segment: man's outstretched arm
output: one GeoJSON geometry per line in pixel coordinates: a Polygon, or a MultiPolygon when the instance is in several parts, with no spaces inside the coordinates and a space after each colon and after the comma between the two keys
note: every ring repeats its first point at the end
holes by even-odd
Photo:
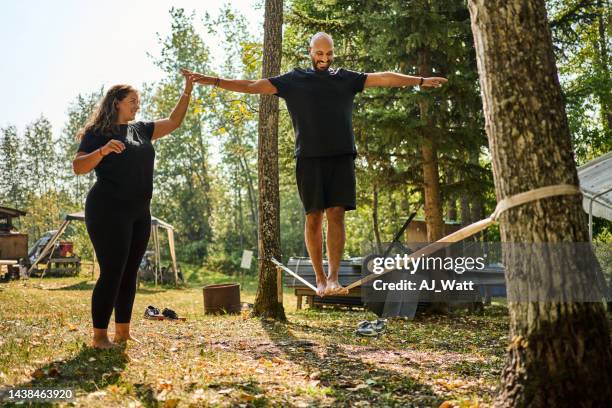
{"type": "Polygon", "coordinates": [[[185,70],[185,71],[194,75],[194,82],[206,85],[211,85],[231,91],[252,94],[273,94],[277,93],[277,89],[268,79],[250,80],[225,79],[203,75],[185,70]]]}
{"type": "Polygon", "coordinates": [[[427,77],[427,78],[416,76],[412,76],[391,72],[379,72],[375,73],[368,73],[364,86],[365,88],[372,87],[393,87],[416,86],[418,85],[422,87],[438,87],[449,81],[445,78],[441,77],[427,77]]]}

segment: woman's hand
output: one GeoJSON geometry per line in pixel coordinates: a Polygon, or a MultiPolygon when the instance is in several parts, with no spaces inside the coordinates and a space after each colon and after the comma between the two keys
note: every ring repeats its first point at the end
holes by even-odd
{"type": "Polygon", "coordinates": [[[185,78],[185,86],[184,93],[188,95],[191,94],[193,87],[194,77],[195,75],[191,72],[187,70],[183,69],[181,69],[181,73],[185,78]]]}
{"type": "Polygon", "coordinates": [[[113,153],[113,152],[118,154],[122,153],[125,149],[125,144],[120,141],[113,139],[107,143],[107,144],[100,148],[100,152],[102,156],[106,156],[111,153],[113,153]]]}

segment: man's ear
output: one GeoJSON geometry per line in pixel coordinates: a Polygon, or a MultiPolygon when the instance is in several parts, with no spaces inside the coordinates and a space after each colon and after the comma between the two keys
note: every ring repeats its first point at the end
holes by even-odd
{"type": "Polygon", "coordinates": [[[308,53],[310,56],[312,48],[310,46],[308,47],[307,48],[308,53]]]}

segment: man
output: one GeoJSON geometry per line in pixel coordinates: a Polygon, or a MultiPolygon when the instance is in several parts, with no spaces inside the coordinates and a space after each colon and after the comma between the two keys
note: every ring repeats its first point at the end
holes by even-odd
{"type": "Polygon", "coordinates": [[[331,69],[334,56],[333,41],[330,35],[320,32],[312,37],[308,50],[312,63],[312,69],[297,68],[286,74],[271,78],[256,80],[236,80],[216,78],[202,75],[196,77],[195,82],[215,86],[232,91],[255,94],[274,94],[284,99],[291,117],[295,133],[296,178],[299,192],[306,214],[305,231],[305,242],[316,275],[317,295],[322,296],[343,292],[338,280],[338,273],[345,242],[344,211],[356,209],[356,201],[354,161],[356,154],[352,124],[353,100],[356,94],[369,87],[399,87],[419,85],[423,87],[439,87],[448,80],[438,77],[423,78],[389,72],[361,73],[343,69],[331,69]],[[322,256],[322,223],[324,214],[327,219],[327,234],[328,276],[324,274],[322,256]]]}

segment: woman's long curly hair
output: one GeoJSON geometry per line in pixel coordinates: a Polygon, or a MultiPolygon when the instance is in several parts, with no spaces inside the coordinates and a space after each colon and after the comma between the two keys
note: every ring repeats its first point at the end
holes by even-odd
{"type": "Polygon", "coordinates": [[[118,112],[116,104],[124,99],[129,93],[134,92],[138,93],[136,89],[129,85],[124,84],[115,85],[109,89],[94,110],[83,127],[78,132],[76,137],[80,140],[86,133],[101,134],[115,134],[119,132],[118,119],[118,112]]]}

